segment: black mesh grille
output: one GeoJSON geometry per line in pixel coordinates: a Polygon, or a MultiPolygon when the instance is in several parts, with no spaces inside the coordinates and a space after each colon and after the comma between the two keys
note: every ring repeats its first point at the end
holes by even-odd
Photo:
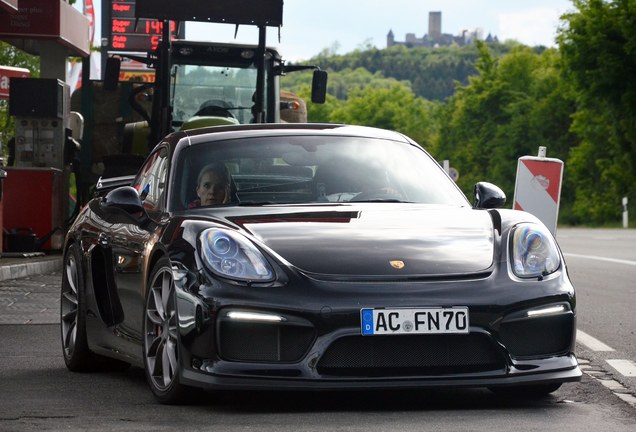
{"type": "Polygon", "coordinates": [[[290,362],[298,361],[307,351],[314,337],[314,330],[309,327],[290,325],[221,321],[220,326],[219,349],[221,357],[227,360],[242,361],[290,362]]]}
{"type": "Polygon", "coordinates": [[[359,336],[346,337],[336,340],[327,350],[320,360],[318,366],[319,373],[327,375],[348,376],[370,376],[377,377],[386,376],[431,375],[478,372],[500,369],[504,367],[503,359],[499,356],[493,343],[487,336],[476,334],[467,335],[441,335],[359,336]]]}
{"type": "Polygon", "coordinates": [[[532,318],[502,323],[500,330],[500,338],[513,357],[531,357],[570,352],[573,339],[574,323],[573,313],[536,318],[532,318]]]}

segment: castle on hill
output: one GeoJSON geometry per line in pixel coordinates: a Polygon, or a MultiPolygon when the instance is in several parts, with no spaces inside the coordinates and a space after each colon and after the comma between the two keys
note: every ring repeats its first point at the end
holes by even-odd
{"type": "Polygon", "coordinates": [[[475,40],[483,40],[486,42],[498,42],[498,38],[489,34],[484,40],[483,35],[483,30],[479,28],[472,30],[463,30],[460,35],[454,35],[446,33],[442,33],[442,12],[429,12],[428,33],[420,38],[416,37],[415,33],[407,33],[404,41],[396,41],[391,29],[387,36],[387,48],[398,45],[402,45],[410,48],[415,47],[428,47],[449,46],[455,44],[461,46],[473,44],[475,40]]]}

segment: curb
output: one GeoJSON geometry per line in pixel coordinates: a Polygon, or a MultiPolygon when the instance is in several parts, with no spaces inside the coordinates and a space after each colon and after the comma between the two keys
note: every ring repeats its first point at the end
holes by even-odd
{"type": "Polygon", "coordinates": [[[623,386],[620,382],[615,379],[602,368],[592,364],[589,360],[583,359],[577,359],[582,371],[607,388],[616,396],[623,401],[635,408],[636,408],[636,394],[631,393],[629,389],[623,386]]]}
{"type": "Polygon", "coordinates": [[[62,266],[62,260],[61,256],[52,256],[50,257],[42,257],[26,259],[0,259],[0,281],[8,280],[55,272],[61,270],[62,266]]]}

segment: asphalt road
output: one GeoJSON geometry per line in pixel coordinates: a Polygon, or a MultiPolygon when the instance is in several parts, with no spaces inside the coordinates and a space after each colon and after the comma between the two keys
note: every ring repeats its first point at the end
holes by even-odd
{"type": "Polygon", "coordinates": [[[636,230],[598,230],[562,229],[557,232],[557,240],[564,252],[570,276],[577,293],[578,325],[580,329],[618,350],[626,352],[631,359],[636,359],[636,315],[634,311],[636,304],[636,230]]]}
{"type": "Polygon", "coordinates": [[[577,355],[588,360],[600,370],[599,374],[610,387],[619,383],[621,387],[617,387],[617,391],[636,395],[636,315],[634,311],[636,304],[636,230],[632,229],[558,229],[556,238],[565,256],[569,273],[577,294],[577,321],[579,332],[577,339],[577,355]]]}
{"type": "Polygon", "coordinates": [[[58,325],[1,325],[0,330],[0,383],[0,431],[45,431],[49,430],[132,431],[202,430],[227,431],[249,430],[268,431],[425,431],[442,430],[465,431],[508,431],[512,429],[527,431],[630,431],[636,429],[636,411],[615,397],[595,380],[586,375],[581,383],[568,383],[553,396],[538,400],[514,400],[498,397],[482,389],[394,392],[308,393],[227,393],[203,394],[190,406],[165,406],[157,404],[147,387],[143,372],[135,367],[126,371],[85,374],[67,372],[60,354],[58,325]]]}
{"type": "Polygon", "coordinates": [[[474,389],[398,392],[232,393],[199,394],[193,404],[186,406],[164,406],[156,403],[147,386],[142,369],[132,368],[126,371],[83,374],[67,372],[62,358],[57,320],[59,273],[0,282],[0,349],[0,431],[68,430],[115,431],[212,430],[307,431],[409,431],[442,430],[465,431],[508,431],[512,429],[527,431],[561,430],[566,431],[636,431],[636,407],[628,401],[636,395],[634,377],[624,376],[607,361],[619,359],[634,362],[633,332],[636,326],[629,306],[634,304],[636,272],[636,231],[606,230],[559,230],[557,238],[565,254],[571,277],[577,289],[579,328],[594,340],[614,350],[599,351],[577,342],[577,353],[586,372],[581,383],[567,383],[552,396],[537,400],[512,399],[495,396],[486,390],[474,389]]]}

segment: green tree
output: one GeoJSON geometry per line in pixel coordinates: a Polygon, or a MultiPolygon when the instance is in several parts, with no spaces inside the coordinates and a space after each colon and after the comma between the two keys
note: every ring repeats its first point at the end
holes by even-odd
{"type": "Polygon", "coordinates": [[[573,149],[568,163],[576,184],[573,214],[578,220],[600,224],[620,220],[621,197],[629,196],[632,204],[636,199],[633,192],[636,185],[636,81],[632,79],[636,66],[636,0],[572,0],[576,10],[563,17],[564,25],[558,34],[558,42],[563,61],[565,78],[575,87],[578,109],[571,129],[580,137],[582,144],[573,149]]]}
{"type": "Polygon", "coordinates": [[[511,199],[513,194],[518,157],[537,154],[538,146],[548,147],[549,156],[564,160],[576,139],[569,131],[574,105],[567,86],[561,79],[558,53],[554,50],[545,50],[539,54],[528,47],[516,46],[506,55],[496,58],[485,44],[478,44],[480,56],[476,64],[479,74],[470,78],[467,85],[461,86],[437,114],[440,130],[432,151],[438,159],[449,159],[451,163],[460,173],[459,186],[468,194],[476,181],[487,180],[498,184],[511,199]]]}
{"type": "Polygon", "coordinates": [[[331,118],[331,113],[344,104],[344,101],[339,100],[334,96],[328,93],[325,104],[317,104],[311,103],[311,84],[306,84],[295,88],[294,92],[306,101],[307,109],[308,121],[315,123],[329,123],[331,118]]]}
{"type": "MultiPolygon", "coordinates": [[[[334,72],[364,68],[372,74],[380,73],[387,78],[410,82],[415,94],[426,99],[443,101],[453,94],[456,83],[468,84],[468,77],[477,73],[474,65],[478,56],[478,50],[475,45],[463,46],[450,46],[435,48],[409,48],[405,46],[395,46],[383,49],[368,46],[343,55],[338,55],[332,50],[324,50],[310,61],[334,72]]],[[[494,54],[497,58],[509,51],[519,43],[512,42],[488,44],[494,54]]]]}
{"type": "Polygon", "coordinates": [[[407,84],[397,82],[389,87],[377,87],[371,86],[359,88],[351,91],[347,100],[342,106],[332,111],[330,118],[331,122],[337,122],[376,127],[398,131],[407,135],[426,148],[430,145],[433,132],[432,117],[433,104],[415,95],[407,84]]]}
{"type": "Polygon", "coordinates": [[[312,122],[322,122],[337,121],[332,119],[332,112],[339,109],[345,104],[351,93],[369,88],[378,89],[390,89],[399,84],[410,89],[410,83],[406,81],[400,83],[393,78],[386,78],[381,72],[371,73],[365,69],[361,67],[354,69],[345,69],[338,71],[329,70],[327,102],[323,104],[311,104],[310,95],[312,72],[295,73],[286,75],[281,83],[282,87],[296,93],[308,102],[308,119],[312,122]]]}

